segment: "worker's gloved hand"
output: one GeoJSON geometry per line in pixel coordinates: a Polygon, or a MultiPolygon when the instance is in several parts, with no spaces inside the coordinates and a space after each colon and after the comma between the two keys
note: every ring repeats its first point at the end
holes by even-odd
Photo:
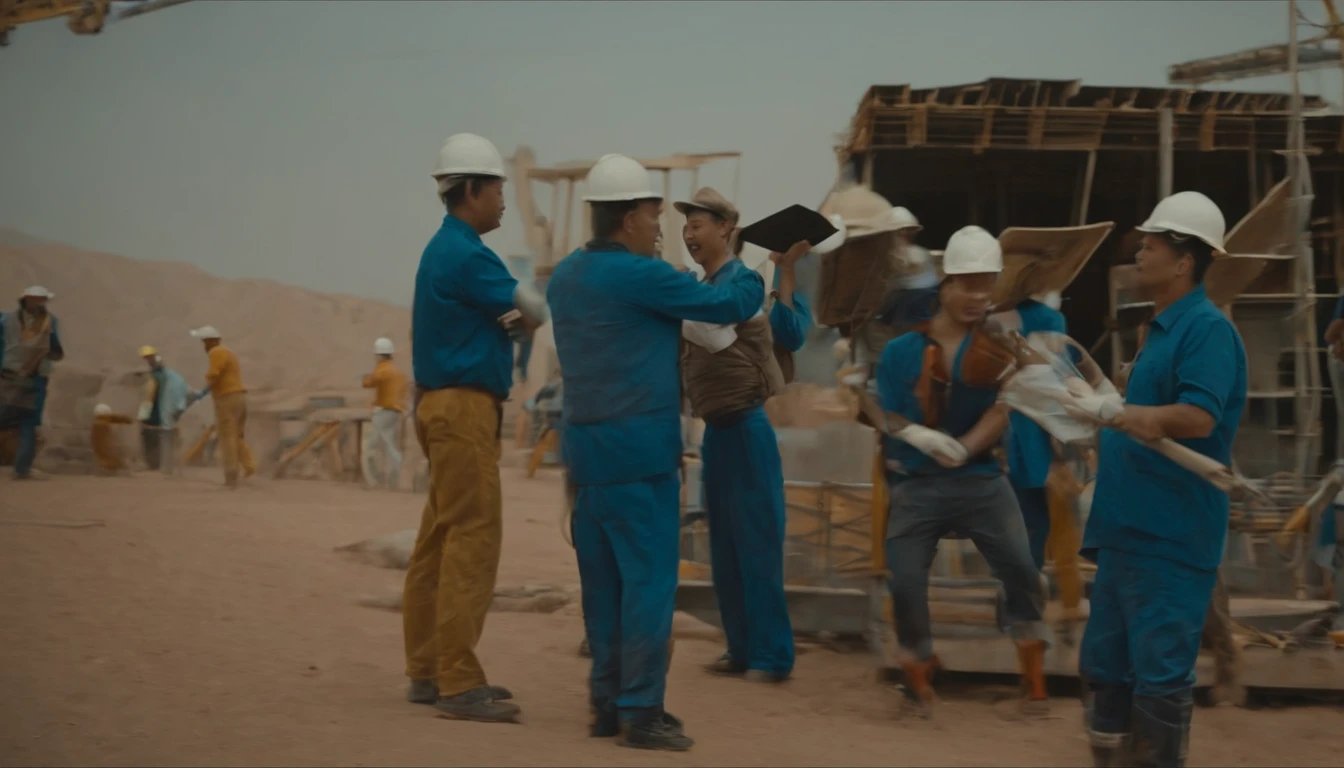
{"type": "Polygon", "coordinates": [[[951,468],[964,464],[969,458],[968,452],[963,444],[946,433],[919,425],[912,424],[905,427],[894,435],[898,438],[939,461],[943,466],[951,468]]]}

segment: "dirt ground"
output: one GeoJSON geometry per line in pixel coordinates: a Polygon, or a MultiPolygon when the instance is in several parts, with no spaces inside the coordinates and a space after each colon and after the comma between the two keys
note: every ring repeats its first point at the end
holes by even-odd
{"type": "MultiPolygon", "coordinates": [[[[875,685],[867,656],[814,649],[800,655],[794,681],[770,688],[707,677],[697,669],[721,652],[716,642],[679,640],[669,683],[668,709],[684,719],[698,746],[684,755],[638,752],[586,737],[586,661],[575,654],[583,632],[576,605],[552,614],[492,613],[479,648],[492,681],[512,688],[525,714],[521,726],[449,722],[405,701],[399,616],[356,605],[356,598],[398,590],[401,573],[348,562],[332,548],[417,524],[423,499],[410,493],[376,492],[312,481],[255,481],[234,493],[220,489],[218,471],[194,470],[174,481],[148,474],[127,478],[56,477],[40,483],[0,482],[0,684],[6,698],[0,725],[0,765],[965,765],[1077,766],[1089,763],[1076,699],[1057,699],[1051,720],[1015,722],[1003,688],[949,695],[936,722],[898,718],[896,694],[875,685]],[[68,528],[32,526],[29,521],[103,521],[102,527],[68,528]]],[[[1196,710],[1190,765],[1338,765],[1344,762],[1344,711],[1317,707],[1270,711],[1196,710]]],[[[518,469],[504,469],[506,531],[500,585],[577,583],[574,556],[559,534],[560,484],[554,473],[527,480],[518,469]]]]}

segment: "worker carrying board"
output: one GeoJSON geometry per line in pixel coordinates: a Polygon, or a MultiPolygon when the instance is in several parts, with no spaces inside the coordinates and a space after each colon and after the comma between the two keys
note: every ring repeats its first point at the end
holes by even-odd
{"type": "MultiPolygon", "coordinates": [[[[776,355],[776,325],[782,328],[790,353],[800,347],[805,333],[804,318],[794,304],[794,266],[812,247],[804,239],[782,253],[771,253],[786,298],[738,325],[716,325],[684,321],[681,372],[692,415],[706,422],[701,446],[703,495],[708,520],[713,584],[728,646],[725,654],[707,668],[710,673],[762,682],[780,682],[790,677],[794,662],[794,644],[784,587],[785,500],[783,472],[777,437],[764,411],[765,401],[782,390],[787,380],[776,355]]],[[[674,204],[686,218],[682,236],[689,255],[705,271],[704,283],[726,287],[738,282],[754,284],[760,278],[733,253],[739,211],[715,190],[703,187],[690,200],[674,204]]]]}
{"type": "Polygon", "coordinates": [[[410,702],[434,705],[446,717],[477,721],[511,721],[521,712],[507,689],[490,685],[475,652],[493,596],[502,542],[502,504],[498,466],[503,403],[512,384],[512,343],[506,323],[520,329],[539,326],[547,320],[546,304],[536,292],[517,282],[480,236],[498,228],[504,211],[505,164],[496,147],[484,137],[463,133],[446,139],[432,175],[447,214],[424,250],[416,275],[412,314],[412,366],[417,391],[415,419],[417,438],[429,461],[430,489],[407,570],[403,598],[403,627],[410,702]]]}
{"type": "Polygon", "coordinates": [[[603,737],[621,736],[627,746],[683,751],[693,746],[680,721],[664,711],[668,647],[678,575],[682,441],[678,352],[685,320],[716,324],[741,324],[761,310],[765,295],[763,279],[750,271],[722,284],[702,283],[657,257],[663,196],[652,189],[648,172],[632,158],[613,154],[602,157],[587,174],[585,202],[590,203],[593,239],[557,264],[547,287],[557,353],[565,378],[563,458],[573,490],[572,536],[579,566],[585,627],[591,653],[590,702],[595,717],[591,734],[603,737]]]}
{"type": "Polygon", "coordinates": [[[932,319],[887,344],[877,365],[877,387],[886,424],[899,423],[881,438],[890,503],[886,550],[901,665],[910,702],[925,711],[935,701],[930,677],[939,664],[934,653],[928,594],[929,568],[941,538],[953,532],[970,539],[1005,586],[1010,631],[1017,648],[1027,708],[1035,713],[1046,708],[1044,654],[1054,637],[1042,618],[1046,597],[1030,550],[1028,534],[1012,488],[991,452],[1009,424],[1008,408],[997,403],[997,383],[1011,362],[988,341],[981,329],[1003,261],[999,242],[985,230],[970,225],[953,234],[944,252],[937,308],[932,319]]]}
{"type": "Polygon", "coordinates": [[[1145,341],[1130,371],[1123,407],[1101,436],[1094,498],[1084,535],[1082,554],[1097,564],[1090,615],[1081,648],[1079,673],[1089,684],[1088,727],[1096,765],[1109,766],[1127,758],[1127,746],[1141,765],[1183,766],[1191,717],[1195,662],[1226,539],[1230,512],[1228,493],[1138,442],[1167,439],[1226,465],[1247,396],[1247,356],[1234,324],[1206,296],[1202,278],[1214,260],[1224,256],[1225,217],[1215,203],[1201,193],[1186,191],[1162,200],[1139,230],[1143,234],[1136,260],[1137,285],[1156,303],[1145,341]]]}

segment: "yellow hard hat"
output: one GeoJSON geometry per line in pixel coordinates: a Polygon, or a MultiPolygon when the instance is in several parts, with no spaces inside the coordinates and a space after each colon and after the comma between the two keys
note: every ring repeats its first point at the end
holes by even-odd
{"type": "Polygon", "coordinates": [[[158,354],[157,350],[151,346],[146,345],[139,348],[139,357],[144,357],[158,354]]]}

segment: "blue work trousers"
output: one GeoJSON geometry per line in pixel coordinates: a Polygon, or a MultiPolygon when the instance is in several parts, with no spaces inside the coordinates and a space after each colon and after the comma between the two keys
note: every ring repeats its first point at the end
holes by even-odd
{"type": "Polygon", "coordinates": [[[1011,635],[1015,639],[1053,641],[1053,635],[1042,619],[1045,600],[1038,571],[1031,560],[1027,532],[1008,480],[1000,475],[941,476],[898,478],[889,473],[890,511],[886,549],[896,631],[900,646],[923,662],[934,653],[928,594],[929,575],[940,539],[952,533],[970,539],[988,563],[995,578],[1004,584],[1011,635]]]}
{"type": "Polygon", "coordinates": [[[1051,524],[1046,488],[1022,488],[1014,486],[1014,491],[1025,525],[1032,559],[1038,570],[1043,568],[1045,561],[1045,552],[1051,524]]]}
{"type": "Polygon", "coordinates": [[[1131,713],[1137,710],[1140,715],[1169,708],[1184,709],[1188,729],[1188,712],[1202,632],[1217,577],[1216,571],[1200,570],[1162,558],[1133,554],[1102,548],[1096,554],[1097,569],[1090,599],[1090,613],[1080,650],[1080,673],[1092,689],[1093,699],[1089,714],[1089,729],[1100,734],[1128,734],[1131,729],[1131,713]]]}
{"type": "Polygon", "coordinates": [[[622,720],[630,721],[648,713],[662,712],[679,561],[679,474],[672,472],[630,483],[576,486],[572,523],[572,532],[580,573],[584,619],[592,660],[590,692],[592,706],[599,712],[619,711],[622,720]]]}
{"type": "Polygon", "coordinates": [[[748,668],[784,675],[792,672],[795,654],[793,636],[784,589],[783,554],[785,535],[785,506],[781,458],[776,434],[760,406],[734,416],[727,424],[706,425],[702,444],[704,501],[708,518],[713,582],[731,661],[748,668]]]}

